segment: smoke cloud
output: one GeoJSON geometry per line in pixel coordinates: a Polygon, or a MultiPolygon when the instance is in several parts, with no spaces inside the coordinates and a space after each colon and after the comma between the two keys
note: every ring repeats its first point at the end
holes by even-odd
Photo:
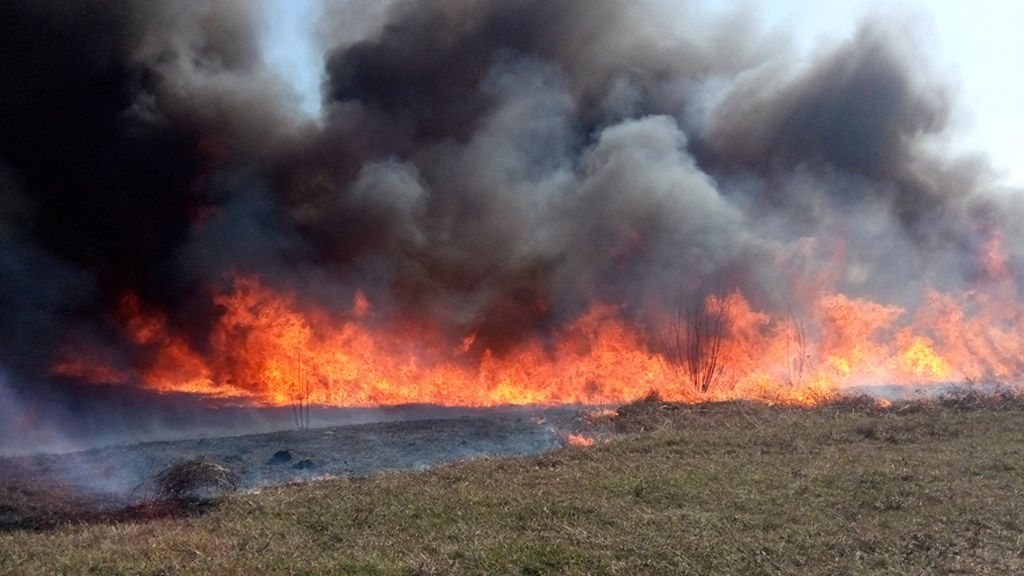
{"type": "MultiPolygon", "coordinates": [[[[549,333],[597,301],[611,302],[640,317],[648,304],[702,298],[711,286],[739,288],[772,306],[784,306],[802,274],[826,268],[839,252],[847,263],[832,289],[898,303],[919,300],[926,286],[965,287],[986,279],[974,258],[996,231],[1019,241],[1020,200],[995,190],[985,162],[949,156],[937,145],[956,110],[953,90],[935,72],[907,29],[868,19],[851,39],[800,63],[778,37],[760,33],[744,14],[708,15],[694,5],[685,24],[658,2],[605,0],[412,0],[332,5],[317,33],[324,50],[321,118],[309,122],[291,113],[289,88],[261,60],[258,18],[249,2],[7,0],[0,7],[0,364],[9,374],[6,394],[24,397],[76,396],[83,387],[48,372],[60,349],[70,341],[109,351],[126,371],[145,356],[111,322],[127,293],[163,315],[195,350],[205,351],[219,311],[209,294],[245,274],[340,311],[360,289],[387,315],[428,318],[455,341],[474,333],[473,352],[501,354],[525,338],[549,333]]],[[[1024,258],[1019,242],[1006,242],[1011,269],[1024,258]]]]}

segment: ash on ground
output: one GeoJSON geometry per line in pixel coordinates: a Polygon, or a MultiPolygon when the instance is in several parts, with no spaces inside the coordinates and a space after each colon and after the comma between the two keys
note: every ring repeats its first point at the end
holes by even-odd
{"type": "Polygon", "coordinates": [[[246,435],[144,443],[107,447],[65,454],[38,454],[0,458],[0,528],[21,528],[47,524],[46,518],[74,518],[79,510],[108,511],[137,504],[152,498],[154,480],[162,470],[185,460],[203,458],[223,465],[236,474],[240,490],[341,475],[362,476],[378,472],[426,468],[465,459],[535,454],[559,448],[580,423],[580,409],[572,407],[551,408],[487,409],[456,417],[337,426],[246,435]]]}

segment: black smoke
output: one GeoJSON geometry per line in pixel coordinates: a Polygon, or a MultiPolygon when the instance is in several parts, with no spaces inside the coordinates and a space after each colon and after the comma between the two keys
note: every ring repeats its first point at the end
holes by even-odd
{"type": "MultiPolygon", "coordinates": [[[[508,350],[524,337],[547,334],[597,300],[622,304],[627,313],[705,294],[709,286],[737,288],[768,305],[788,305],[793,279],[827,264],[840,251],[859,271],[837,278],[835,289],[895,302],[914,301],[926,286],[968,286],[980,278],[972,257],[996,229],[1014,238],[1012,196],[993,194],[990,169],[980,160],[951,157],[932,144],[945,135],[955,111],[955,93],[902,26],[868,19],[852,38],[801,63],[779,38],[761,33],[743,13],[717,16],[689,7],[611,0],[405,0],[371,8],[356,1],[332,6],[321,35],[325,43],[321,116],[317,121],[303,120],[290,110],[288,87],[262,63],[259,18],[249,2],[9,0],[0,4],[0,360],[10,388],[26,398],[74,397],[75,384],[48,376],[56,351],[70,340],[92,340],[119,351],[129,368],[138,354],[111,322],[126,292],[163,315],[202,352],[218,312],[209,295],[241,273],[331,307],[343,308],[359,288],[390,315],[426,318],[457,340],[474,332],[476,352],[508,350]]],[[[1021,261],[1020,242],[1009,242],[1011,262],[1021,261]]]]}

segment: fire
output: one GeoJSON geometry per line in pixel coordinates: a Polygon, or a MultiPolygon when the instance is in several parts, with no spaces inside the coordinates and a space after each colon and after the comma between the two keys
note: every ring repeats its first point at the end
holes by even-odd
{"type": "Polygon", "coordinates": [[[596,443],[593,438],[580,434],[572,434],[567,436],[565,440],[567,444],[580,447],[587,447],[592,446],[596,443]]]}
{"type": "Polygon", "coordinates": [[[593,422],[614,418],[618,416],[620,411],[608,408],[602,408],[590,411],[584,414],[584,418],[588,421],[593,422]]]}
{"type": "Polygon", "coordinates": [[[836,294],[823,294],[800,314],[756,310],[740,292],[709,297],[703,308],[721,316],[715,371],[707,390],[695,389],[687,374],[694,369],[684,356],[670,354],[653,334],[674,330],[685,337],[685,321],[667,314],[655,326],[636,327],[620,307],[599,302],[548,339],[532,339],[503,354],[472,352],[477,335],[468,333],[455,343],[428,325],[382,317],[366,294],[357,292],[349,312],[340,314],[299,302],[294,295],[273,290],[254,277],[238,277],[231,288],[212,297],[221,313],[203,346],[182,336],[161,313],[145,308],[136,296],[125,295],[115,319],[139,354],[126,364],[100,349],[65,347],[52,367],[53,373],[100,382],[140,383],[155,391],[233,398],[261,405],[317,404],[335,406],[369,406],[420,403],[467,406],[586,403],[608,404],[632,401],[655,389],[666,399],[682,401],[745,398],[776,402],[813,403],[851,386],[878,384],[916,386],[978,379],[1011,380],[1024,369],[1024,346],[1018,336],[1024,328],[1024,306],[982,291],[956,295],[931,292],[916,311],[836,294]]]}
{"type": "Polygon", "coordinates": [[[905,349],[900,358],[901,367],[905,372],[919,378],[925,378],[934,377],[940,380],[949,380],[953,374],[953,369],[946,360],[935,352],[931,344],[926,338],[914,337],[912,341],[905,349]]]}

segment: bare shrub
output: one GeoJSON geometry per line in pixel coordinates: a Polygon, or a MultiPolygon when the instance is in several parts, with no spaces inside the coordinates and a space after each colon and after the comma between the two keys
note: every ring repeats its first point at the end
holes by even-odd
{"type": "Polygon", "coordinates": [[[798,388],[802,385],[806,360],[808,356],[808,344],[805,326],[803,320],[797,316],[791,307],[787,307],[788,314],[793,328],[793,334],[791,339],[787,340],[788,361],[787,372],[787,385],[791,388],[798,388]]]}
{"type": "Polygon", "coordinates": [[[238,483],[238,475],[228,468],[208,458],[197,458],[176,463],[161,471],[154,480],[155,497],[166,500],[210,500],[235,491],[238,483]]]}
{"type": "Polygon", "coordinates": [[[683,380],[687,381],[692,391],[703,394],[708,393],[720,379],[725,367],[721,353],[727,327],[728,307],[728,299],[723,297],[710,297],[684,308],[681,303],[677,308],[676,314],[663,336],[664,357],[683,380]]]}
{"type": "Polygon", "coordinates": [[[312,390],[309,379],[305,373],[304,366],[301,355],[297,355],[296,360],[296,364],[297,368],[295,381],[293,382],[292,391],[293,401],[292,408],[294,420],[297,428],[301,430],[310,428],[310,409],[311,403],[310,399],[312,390]]]}

